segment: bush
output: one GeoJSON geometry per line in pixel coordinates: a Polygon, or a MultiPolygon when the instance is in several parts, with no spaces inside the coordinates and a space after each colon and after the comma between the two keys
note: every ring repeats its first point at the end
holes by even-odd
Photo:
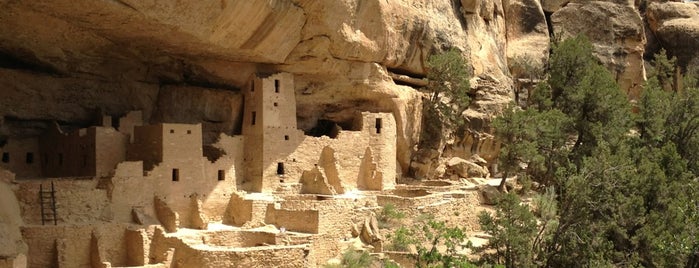
{"type": "Polygon", "coordinates": [[[406,216],[405,215],[404,213],[396,209],[395,205],[389,203],[384,206],[378,216],[377,219],[379,223],[379,227],[381,228],[385,228],[390,226],[393,221],[402,219],[406,216]]]}

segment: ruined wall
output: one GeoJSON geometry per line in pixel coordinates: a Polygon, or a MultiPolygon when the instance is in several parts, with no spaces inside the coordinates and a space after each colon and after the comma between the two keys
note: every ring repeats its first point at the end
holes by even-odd
{"type": "Polygon", "coordinates": [[[143,173],[143,162],[138,161],[134,162],[124,162],[120,163],[115,171],[115,175],[110,179],[112,184],[111,197],[112,211],[114,220],[118,222],[132,222],[133,216],[131,211],[135,209],[141,211],[150,217],[155,218],[155,212],[153,208],[153,192],[154,192],[152,180],[144,178],[143,173]]]}
{"type": "Polygon", "coordinates": [[[88,176],[94,176],[96,169],[95,155],[96,149],[96,133],[95,128],[82,129],[68,133],[63,133],[57,125],[48,130],[40,139],[40,145],[43,177],[68,177],[73,176],[77,177],[88,176]]]}
{"type": "Polygon", "coordinates": [[[203,235],[202,233],[204,244],[214,247],[253,247],[267,245],[274,245],[276,240],[276,234],[274,233],[258,231],[217,231],[215,232],[207,232],[203,235]]]}
{"type": "Polygon", "coordinates": [[[319,211],[313,210],[297,210],[279,209],[275,208],[274,204],[269,204],[266,211],[265,222],[267,224],[272,224],[279,228],[283,227],[287,230],[297,232],[317,234],[319,229],[319,211]]]}
{"type": "MultiPolygon", "coordinates": [[[[92,127],[80,129],[66,134],[61,131],[59,125],[55,125],[39,139],[39,153],[31,157],[33,163],[38,163],[37,170],[41,170],[41,177],[90,177],[94,176],[105,177],[111,175],[117,164],[126,158],[127,135],[117,131],[111,127],[92,127]]],[[[27,154],[26,163],[31,159],[27,154]]]]}
{"type": "Polygon", "coordinates": [[[352,237],[352,225],[363,221],[366,216],[373,212],[368,209],[362,209],[362,207],[375,207],[377,206],[375,197],[367,196],[355,196],[351,198],[331,198],[327,199],[318,197],[311,195],[301,195],[294,197],[289,197],[285,200],[279,203],[279,209],[294,211],[318,211],[318,235],[314,235],[311,250],[317,265],[323,265],[330,259],[341,253],[342,249],[338,241],[345,240],[352,237]]]}
{"type": "Polygon", "coordinates": [[[29,247],[28,256],[28,267],[33,268],[54,267],[57,263],[59,267],[91,267],[91,258],[99,249],[104,258],[115,266],[127,266],[126,247],[124,236],[125,225],[104,223],[96,227],[92,225],[48,226],[28,226],[22,227],[22,234],[29,247]],[[93,233],[97,235],[96,248],[92,244],[92,237],[93,233]]]}
{"type": "Polygon", "coordinates": [[[106,177],[112,175],[118,163],[123,162],[126,158],[126,150],[128,142],[128,136],[111,128],[94,128],[95,134],[95,176],[102,177],[106,177]]]}
{"type": "Polygon", "coordinates": [[[127,156],[126,160],[131,161],[143,161],[145,171],[146,170],[151,170],[153,166],[162,161],[163,157],[163,125],[147,125],[145,126],[135,126],[134,131],[133,142],[128,145],[127,150],[127,156]]]}
{"type": "Polygon", "coordinates": [[[0,162],[0,168],[12,171],[19,178],[32,178],[41,176],[41,163],[39,145],[38,139],[33,138],[28,138],[24,139],[9,139],[5,145],[0,148],[0,153],[1,157],[0,162]]]}
{"type": "Polygon", "coordinates": [[[243,155],[244,137],[239,135],[233,137],[221,134],[218,141],[214,146],[220,149],[226,153],[213,163],[205,161],[204,170],[204,177],[201,181],[205,181],[204,185],[212,185],[211,190],[205,191],[201,197],[204,212],[211,221],[221,221],[229,203],[232,193],[237,190],[237,184],[242,178],[243,155]]]}
{"type": "Polygon", "coordinates": [[[299,180],[304,170],[311,170],[320,160],[321,153],[326,146],[333,149],[339,177],[344,190],[358,189],[359,181],[358,175],[370,174],[361,169],[363,165],[368,165],[362,162],[366,154],[367,148],[371,148],[371,162],[377,166],[375,171],[382,174],[373,178],[382,178],[378,183],[382,189],[394,189],[397,175],[395,136],[396,131],[395,121],[390,113],[361,113],[356,122],[358,131],[341,131],[335,139],[327,136],[317,137],[304,136],[302,141],[293,152],[281,160],[285,165],[285,180],[295,182],[299,180]],[[381,127],[379,132],[376,127],[377,119],[381,119],[381,127]]]}
{"type": "Polygon", "coordinates": [[[182,267],[244,267],[257,268],[278,267],[281,263],[285,267],[308,267],[307,250],[305,245],[294,245],[290,246],[274,246],[240,249],[221,249],[182,247],[176,248],[173,261],[182,267]]]}
{"type": "Polygon", "coordinates": [[[108,221],[112,220],[111,204],[110,204],[107,190],[98,188],[99,179],[86,179],[64,178],[59,180],[33,180],[21,181],[16,192],[20,205],[23,219],[26,224],[41,224],[41,206],[39,197],[40,185],[43,184],[44,190],[50,190],[50,181],[54,182],[55,193],[57,206],[58,224],[82,224],[96,222],[108,221]]]}
{"type": "Polygon", "coordinates": [[[253,201],[251,200],[245,200],[242,195],[236,193],[232,193],[225,214],[222,223],[231,225],[240,226],[244,224],[252,219],[253,201]]]}
{"type": "Polygon", "coordinates": [[[117,119],[119,127],[118,126],[118,131],[125,134],[129,137],[129,143],[134,143],[134,130],[136,126],[143,126],[143,111],[130,111],[125,115],[117,119]]]}

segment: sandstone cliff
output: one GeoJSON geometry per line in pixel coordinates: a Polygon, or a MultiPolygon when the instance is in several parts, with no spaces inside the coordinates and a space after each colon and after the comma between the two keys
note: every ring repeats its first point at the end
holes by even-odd
{"type": "Polygon", "coordinates": [[[421,94],[416,89],[425,75],[424,62],[431,55],[447,48],[458,48],[470,62],[473,73],[472,107],[466,113],[472,130],[452,146],[454,153],[464,158],[477,153],[492,162],[498,146],[488,134],[490,119],[512,100],[514,84],[511,62],[518,57],[526,57],[543,67],[548,56],[550,37],[563,38],[583,33],[593,40],[598,57],[614,74],[631,99],[638,98],[644,76],[644,58],[662,46],[685,62],[691,58],[699,45],[699,6],[695,3],[618,0],[597,1],[513,0],[399,0],[395,1],[361,0],[320,1],[304,0],[244,1],[155,1],[119,0],[111,1],[0,1],[0,86],[0,137],[38,135],[53,121],[76,127],[88,125],[101,113],[118,116],[132,110],[142,110],[147,122],[204,122],[205,140],[211,143],[218,132],[235,133],[240,131],[241,96],[238,92],[253,72],[287,71],[295,74],[299,127],[310,130],[320,118],[342,123],[357,111],[392,112],[398,121],[399,168],[406,173],[420,133],[421,94]]]}

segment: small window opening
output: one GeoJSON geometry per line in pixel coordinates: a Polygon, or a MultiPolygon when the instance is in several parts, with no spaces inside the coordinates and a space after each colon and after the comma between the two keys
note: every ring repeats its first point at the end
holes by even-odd
{"type": "Polygon", "coordinates": [[[256,123],[256,112],[252,111],[254,112],[252,112],[251,125],[255,125],[256,123]]]}
{"type": "Polygon", "coordinates": [[[379,134],[381,133],[382,123],[382,119],[380,118],[376,118],[375,126],[376,128],[376,133],[379,134]]]}
{"type": "Polygon", "coordinates": [[[191,130],[187,130],[187,134],[191,134],[191,130]]]}
{"type": "Polygon", "coordinates": [[[172,181],[179,181],[179,169],[172,169],[172,181]]]}
{"type": "Polygon", "coordinates": [[[218,181],[224,181],[225,179],[225,171],[223,170],[218,170],[218,181]]]}
{"type": "Polygon", "coordinates": [[[3,152],[2,155],[2,162],[5,163],[9,163],[10,159],[10,156],[8,152],[3,152]]]}
{"type": "Polygon", "coordinates": [[[275,82],[274,81],[275,85],[275,93],[279,93],[280,91],[280,81],[277,79],[274,80],[275,82]]]}
{"type": "Polygon", "coordinates": [[[277,166],[277,175],[282,176],[286,173],[285,172],[284,163],[280,162],[279,162],[277,166]]]}
{"type": "Polygon", "coordinates": [[[171,133],[175,133],[174,129],[170,129],[170,133],[173,134],[171,133]]]}
{"type": "Polygon", "coordinates": [[[63,163],[63,155],[64,154],[60,153],[58,155],[58,165],[62,165],[63,163]]]}
{"type": "Polygon", "coordinates": [[[277,107],[278,105],[277,101],[276,103],[275,101],[273,104],[274,107],[277,107]]]}
{"type": "Polygon", "coordinates": [[[26,163],[28,164],[32,164],[34,161],[34,154],[30,152],[29,151],[26,155],[26,163]]]}
{"type": "Polygon", "coordinates": [[[284,138],[285,140],[289,140],[289,135],[285,135],[284,138]]]}

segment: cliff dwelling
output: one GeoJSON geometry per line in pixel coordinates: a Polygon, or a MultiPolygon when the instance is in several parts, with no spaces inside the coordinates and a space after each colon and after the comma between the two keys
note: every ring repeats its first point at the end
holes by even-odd
{"type": "Polygon", "coordinates": [[[251,77],[243,93],[244,100],[241,135],[222,134],[204,150],[201,124],[165,123],[149,124],[144,122],[142,111],[132,111],[120,117],[98,114],[98,124],[84,128],[64,129],[56,122],[37,138],[8,139],[1,149],[3,160],[1,164],[3,180],[14,185],[22,222],[22,240],[29,247],[24,260],[29,268],[56,265],[66,267],[168,266],[175,262],[178,267],[266,267],[277,266],[304,267],[321,265],[340,254],[344,243],[354,237],[378,251],[382,248],[377,226],[362,224],[367,219],[371,219],[383,204],[404,203],[405,210],[444,200],[442,194],[422,192],[430,198],[419,201],[394,191],[401,169],[397,166],[396,123],[392,113],[355,112],[349,123],[336,124],[320,123],[333,134],[309,136],[297,127],[294,75],[282,72],[251,77]],[[361,236],[361,232],[371,232],[370,238],[361,236]]]}
{"type": "Polygon", "coordinates": [[[517,267],[594,267],[603,264],[614,267],[699,267],[699,212],[699,161],[699,46],[699,1],[477,0],[224,0],[218,1],[54,0],[50,1],[0,1],[0,231],[0,268],[215,267],[345,267],[367,260],[361,267],[450,267],[458,264],[517,267]],[[514,262],[502,256],[512,251],[500,242],[503,232],[520,240],[508,240],[528,262],[514,262]],[[647,88],[659,90],[645,96],[647,88]]]}

